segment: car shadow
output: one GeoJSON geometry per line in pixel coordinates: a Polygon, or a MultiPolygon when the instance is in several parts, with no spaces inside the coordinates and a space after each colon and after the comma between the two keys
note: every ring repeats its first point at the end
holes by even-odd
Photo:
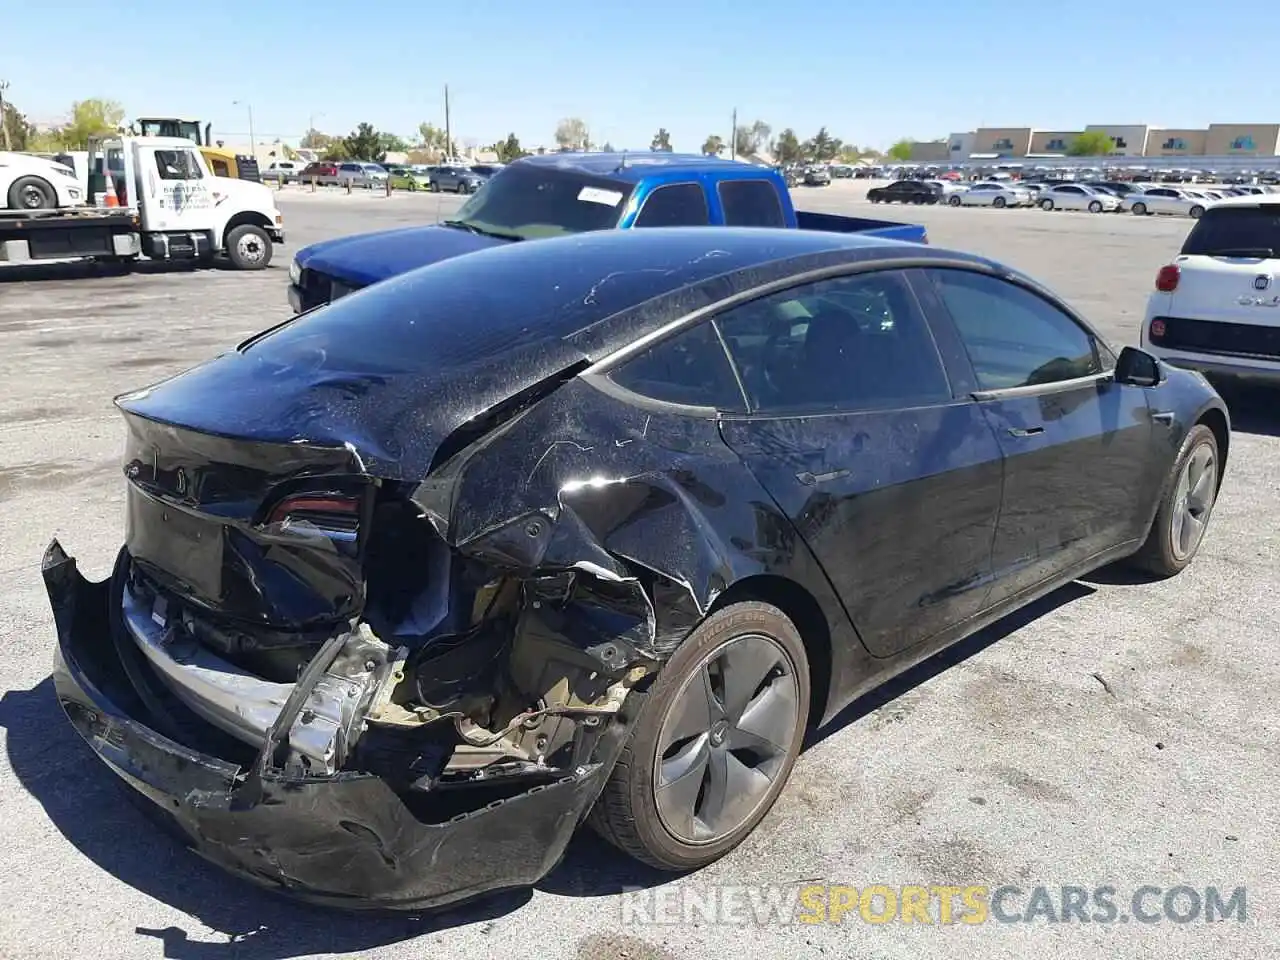
{"type": "MultiPolygon", "coordinates": [[[[161,275],[207,271],[235,271],[235,267],[223,257],[219,257],[207,266],[198,266],[193,261],[173,260],[146,260],[128,264],[82,261],[7,265],[0,269],[0,284],[10,283],[66,281],[80,279],[115,278],[133,275],[161,275]]],[[[273,264],[265,269],[273,269],[273,264]]]]}
{"type": "Polygon", "coordinates": [[[1277,402],[1280,390],[1260,384],[1246,383],[1214,383],[1227,405],[1233,432],[1275,437],[1280,437],[1280,406],[1277,402]]]}
{"type": "MultiPolygon", "coordinates": [[[[480,924],[482,930],[532,899],[533,890],[508,891],[425,915],[354,914],[307,905],[259,889],[186,852],[136,807],[147,802],[133,794],[91,753],[62,715],[49,677],[29,690],[8,690],[0,700],[0,727],[5,728],[8,759],[15,776],[66,839],[98,867],[137,890],[189,916],[226,938],[215,942],[195,940],[184,926],[136,927],[136,934],[158,940],[168,960],[282,960],[319,954],[360,952],[463,926],[480,924]]],[[[1094,591],[1075,582],[923,662],[851,704],[805,743],[805,750],[1054,609],[1094,591]]],[[[619,853],[585,828],[576,834],[559,866],[534,889],[561,896],[598,897],[659,885],[676,875],[649,868],[619,853]]]]}

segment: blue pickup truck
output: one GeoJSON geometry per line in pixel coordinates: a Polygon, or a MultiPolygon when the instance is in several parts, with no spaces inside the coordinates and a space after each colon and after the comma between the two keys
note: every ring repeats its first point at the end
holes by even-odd
{"type": "Polygon", "coordinates": [[[670,154],[558,153],[526,157],[505,167],[463,205],[454,216],[439,223],[345,237],[313,244],[299,251],[290,267],[289,301],[295,312],[304,312],[392,276],[453,257],[500,244],[602,229],[675,226],[785,227],[846,233],[866,233],[900,240],[927,243],[924,227],[878,220],[795,211],[783,176],[770,168],[706,156],[670,154]]]}

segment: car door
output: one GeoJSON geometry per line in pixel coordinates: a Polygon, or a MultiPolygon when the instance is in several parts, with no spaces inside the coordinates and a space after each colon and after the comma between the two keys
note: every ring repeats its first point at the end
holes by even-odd
{"type": "Polygon", "coordinates": [[[1180,195],[1178,191],[1171,188],[1157,188],[1147,192],[1142,199],[1148,210],[1154,213],[1167,213],[1180,212],[1180,195]]]}
{"type": "Polygon", "coordinates": [[[721,433],[809,545],[847,609],[867,649],[885,658],[933,637],[982,610],[990,587],[992,544],[1001,500],[1002,456],[997,439],[965,381],[954,383],[903,271],[878,270],[803,284],[733,308],[714,318],[749,401],[749,414],[722,417],[721,433]]]}
{"type": "Polygon", "coordinates": [[[978,403],[994,431],[1005,456],[1004,498],[994,547],[992,604],[1017,595],[1122,543],[1142,537],[1159,468],[1152,444],[1152,425],[1145,388],[1117,384],[1112,353],[1065,305],[1013,279],[973,270],[935,268],[924,271],[972,363],[978,403]]]}
{"type": "Polygon", "coordinates": [[[1060,188],[1060,206],[1069,210],[1080,210],[1086,208],[1088,199],[1084,190],[1079,185],[1070,185],[1060,188]]]}
{"type": "Polygon", "coordinates": [[[138,149],[138,161],[146,196],[141,212],[142,230],[149,232],[207,231],[210,227],[213,203],[202,159],[195,148],[146,146],[138,149]]]}

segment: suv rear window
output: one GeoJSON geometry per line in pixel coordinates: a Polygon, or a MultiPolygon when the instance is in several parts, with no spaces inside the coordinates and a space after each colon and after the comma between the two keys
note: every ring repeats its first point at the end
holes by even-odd
{"type": "Polygon", "coordinates": [[[1280,257],[1280,203],[1270,203],[1257,206],[1234,206],[1212,207],[1206,210],[1188,236],[1181,251],[1183,255],[1234,256],[1272,258],[1280,257]]]}

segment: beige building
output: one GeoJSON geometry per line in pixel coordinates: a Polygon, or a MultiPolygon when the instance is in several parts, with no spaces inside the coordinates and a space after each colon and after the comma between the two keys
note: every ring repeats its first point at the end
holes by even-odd
{"type": "Polygon", "coordinates": [[[1081,131],[1034,131],[1030,139],[1030,146],[1027,152],[1032,155],[1065,155],[1075,139],[1080,135],[1081,131]]]}
{"type": "Polygon", "coordinates": [[[920,163],[939,163],[950,160],[949,144],[947,140],[916,142],[911,143],[910,161],[920,163]]]}
{"type": "Polygon", "coordinates": [[[1145,156],[1151,157],[1204,156],[1206,152],[1207,130],[1201,129],[1153,129],[1149,131],[1145,156]]]}
{"type": "Polygon", "coordinates": [[[1029,127],[1024,128],[979,128],[974,135],[973,156],[982,157],[1024,157],[1029,151],[1033,130],[1029,127]]]}
{"type": "Polygon", "coordinates": [[[1246,156],[1275,156],[1280,154],[1280,124],[1212,124],[1208,127],[1204,151],[1206,155],[1215,156],[1241,155],[1246,156]]]}
{"type": "Polygon", "coordinates": [[[1113,148],[1110,153],[1111,156],[1128,157],[1144,157],[1148,148],[1150,130],[1148,125],[1127,125],[1091,124],[1085,127],[1085,132],[1096,133],[1104,133],[1112,139],[1113,148]]]}

